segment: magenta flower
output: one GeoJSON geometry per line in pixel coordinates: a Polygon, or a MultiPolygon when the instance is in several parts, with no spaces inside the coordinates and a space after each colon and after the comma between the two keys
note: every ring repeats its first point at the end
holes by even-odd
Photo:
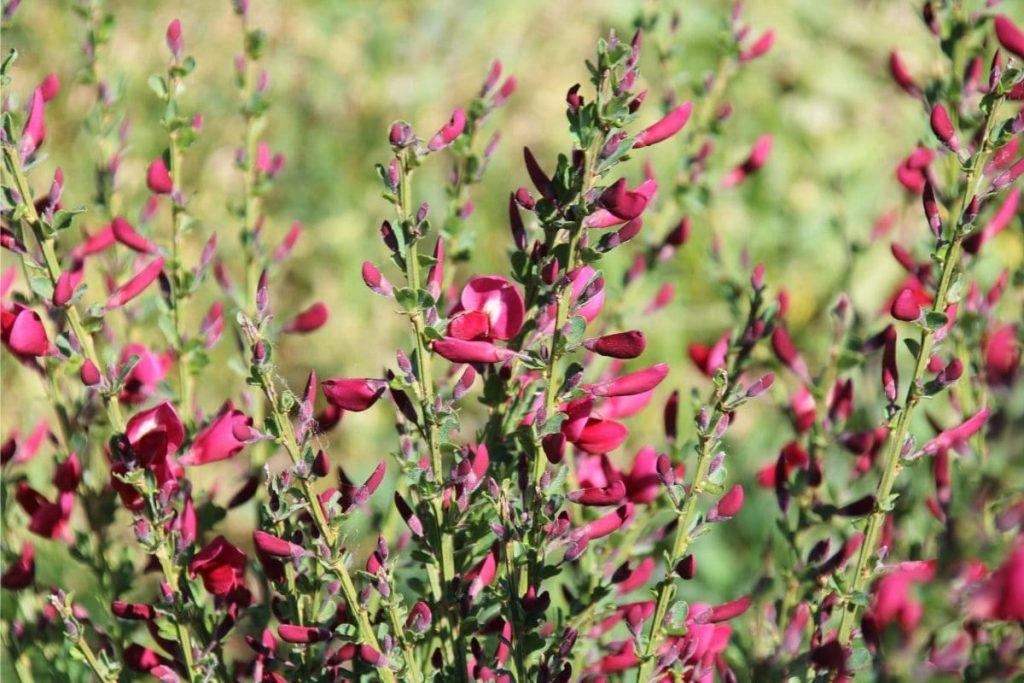
{"type": "Polygon", "coordinates": [[[947,450],[965,442],[985,425],[991,413],[989,408],[985,407],[959,425],[942,432],[925,444],[917,455],[932,455],[941,450],[947,450]]]}
{"type": "Polygon", "coordinates": [[[464,286],[460,295],[460,306],[452,315],[448,330],[449,336],[462,340],[508,340],[515,336],[522,327],[525,314],[525,306],[523,298],[517,287],[501,276],[478,276],[473,278],[464,286]]]}
{"type": "Polygon", "coordinates": [[[661,119],[639,133],[634,139],[633,148],[640,148],[658,143],[673,136],[683,128],[689,119],[692,111],[692,102],[686,102],[674,109],[661,119]]]}
{"type": "Polygon", "coordinates": [[[128,221],[121,217],[115,217],[111,223],[111,229],[116,240],[122,244],[140,253],[150,254],[158,252],[158,246],[143,236],[137,233],[132,225],[128,221]]]}
{"type": "Polygon", "coordinates": [[[449,122],[442,127],[430,140],[427,147],[430,152],[437,151],[451,144],[464,131],[466,123],[466,119],[464,111],[460,108],[456,108],[453,113],[449,122]]]}
{"type": "Polygon", "coordinates": [[[589,389],[594,396],[610,397],[632,395],[649,391],[659,385],[668,374],[668,365],[660,363],[650,367],[595,385],[590,385],[589,389]]]}
{"type": "Polygon", "coordinates": [[[355,412],[365,411],[375,403],[383,393],[387,385],[383,380],[354,378],[335,378],[326,380],[321,383],[322,390],[327,401],[333,405],[344,410],[355,412]]]}
{"type": "Polygon", "coordinates": [[[1013,621],[1019,622],[1024,621],[1024,544],[1019,537],[1002,566],[993,573],[968,600],[968,610],[974,617],[983,619],[1013,621]]]}
{"type": "Polygon", "coordinates": [[[1004,48],[1015,55],[1020,59],[1024,60],[1024,33],[1006,14],[995,16],[994,25],[997,39],[1004,48]]]}
{"type": "Polygon", "coordinates": [[[183,40],[180,20],[176,18],[168,25],[166,32],[166,41],[167,45],[175,59],[179,59],[183,48],[183,40]]]}
{"type": "Polygon", "coordinates": [[[158,256],[153,259],[126,282],[115,290],[107,299],[106,306],[108,310],[118,308],[128,303],[142,293],[155,281],[162,271],[164,264],[164,256],[158,256]]]}
{"type": "Polygon", "coordinates": [[[50,343],[45,328],[39,315],[34,311],[19,303],[15,303],[12,310],[0,310],[0,339],[15,354],[26,357],[38,357],[52,355],[57,352],[56,347],[50,343]]]}
{"type": "Polygon", "coordinates": [[[720,183],[723,188],[735,187],[762,168],[771,152],[773,140],[772,136],[766,134],[757,140],[748,158],[741,164],[730,171],[720,183]]]}
{"type": "Polygon", "coordinates": [[[916,627],[923,613],[922,605],[910,596],[911,585],[931,581],[934,576],[936,563],[932,560],[902,562],[888,569],[875,585],[872,605],[864,617],[873,619],[880,629],[893,622],[897,622],[905,632],[910,632],[916,627]]]}
{"type": "Polygon", "coordinates": [[[158,354],[151,351],[141,344],[135,343],[129,343],[123,348],[120,361],[122,365],[127,363],[132,357],[137,357],[138,361],[127,377],[120,396],[120,400],[130,403],[140,403],[156,393],[159,387],[159,383],[166,377],[173,361],[172,355],[168,353],[158,354]]]}
{"type": "Polygon", "coordinates": [[[48,103],[57,97],[60,91],[61,84],[59,76],[55,73],[48,73],[38,87],[42,94],[44,102],[48,103]]]}
{"type": "Polygon", "coordinates": [[[709,521],[728,519],[738,514],[743,504],[745,496],[742,485],[736,484],[726,494],[725,493],[708,514],[709,521]]]}
{"type": "Polygon", "coordinates": [[[914,97],[920,96],[921,92],[899,54],[896,50],[890,51],[889,62],[889,67],[890,73],[893,79],[905,92],[914,97]]]}
{"type": "Polygon", "coordinates": [[[226,459],[232,457],[242,450],[251,438],[253,419],[234,407],[229,400],[212,422],[196,434],[186,454],[179,460],[179,464],[185,466],[197,466],[226,459]]]}
{"type": "Polygon", "coordinates": [[[960,152],[960,144],[956,134],[955,129],[943,104],[939,103],[933,107],[930,116],[930,122],[931,128],[936,137],[946,146],[955,153],[960,152]]]}
{"type": "Polygon", "coordinates": [[[451,337],[446,338],[432,342],[431,346],[432,350],[453,363],[483,363],[488,364],[508,361],[516,356],[516,352],[499,347],[487,341],[468,341],[451,337]]]}
{"type": "Polygon", "coordinates": [[[615,480],[607,486],[601,487],[592,487],[575,490],[568,493],[567,498],[572,502],[585,506],[600,506],[617,505],[624,501],[626,493],[626,488],[622,480],[615,480]]]}
{"type": "Polygon", "coordinates": [[[147,187],[154,195],[169,194],[174,190],[173,181],[162,157],[157,157],[149,166],[147,172],[147,187]]]}
{"type": "Polygon", "coordinates": [[[740,52],[738,58],[741,63],[751,61],[763,55],[769,51],[773,45],[775,36],[774,31],[769,30],[764,33],[749,47],[740,52]]]}
{"type": "Polygon", "coordinates": [[[1021,359],[1021,344],[1019,340],[1017,326],[1011,323],[990,330],[983,336],[984,373],[986,382],[990,385],[1008,387],[1012,385],[1020,367],[1021,359]]]}
{"type": "Polygon", "coordinates": [[[917,321],[921,316],[923,310],[911,288],[904,288],[899,293],[892,303],[890,311],[892,316],[898,320],[909,322],[917,321]]]}
{"type": "Polygon", "coordinates": [[[227,596],[239,588],[244,588],[244,576],[246,564],[246,555],[220,535],[195,555],[189,565],[189,571],[192,576],[199,576],[208,592],[219,597],[227,596]]]}
{"type": "Polygon", "coordinates": [[[578,437],[569,440],[580,449],[588,453],[597,454],[608,453],[618,448],[625,440],[628,434],[627,428],[619,422],[597,418],[588,418],[585,423],[578,437]]]}
{"type": "Polygon", "coordinates": [[[935,158],[935,151],[922,147],[918,147],[898,166],[896,174],[899,181],[907,190],[915,194],[921,194],[928,180],[930,163],[935,158]]]}
{"type": "Polygon", "coordinates": [[[156,611],[151,604],[139,603],[132,603],[116,600],[111,603],[111,611],[116,617],[127,620],[150,621],[156,617],[156,611]]]}
{"type": "Polygon", "coordinates": [[[254,544],[258,551],[271,556],[285,558],[290,558],[299,557],[305,554],[305,550],[300,546],[263,531],[257,530],[253,532],[254,544]]]}
{"type": "Polygon", "coordinates": [[[330,639],[332,635],[330,630],[322,627],[287,624],[280,624],[277,629],[279,635],[283,641],[295,644],[308,644],[326,641],[330,639]]]}
{"type": "Polygon", "coordinates": [[[52,302],[54,306],[65,306],[73,297],[84,276],[84,270],[79,263],[71,270],[62,272],[55,284],[52,302]]]}
{"type": "Polygon", "coordinates": [[[609,227],[632,220],[640,216],[646,208],[656,191],[658,186],[656,181],[652,179],[646,180],[634,190],[629,190],[625,178],[621,178],[599,195],[599,201],[600,208],[585,219],[584,226],[591,228],[602,228],[609,227]]]}
{"type": "Polygon", "coordinates": [[[41,88],[37,88],[33,93],[30,104],[28,116],[22,132],[19,147],[19,152],[22,158],[27,158],[33,154],[42,143],[46,135],[44,94],[41,88]]]}
{"type": "Polygon", "coordinates": [[[364,261],[362,268],[362,278],[367,287],[372,291],[380,295],[391,297],[393,290],[392,285],[370,261],[364,261]]]}
{"type": "Polygon", "coordinates": [[[179,450],[185,439],[185,430],[171,403],[164,401],[156,406],[137,414],[130,418],[126,426],[125,435],[133,451],[140,462],[147,466],[167,459],[179,450]]]}
{"type": "Polygon", "coordinates": [[[298,314],[284,326],[283,331],[289,333],[304,334],[313,332],[317,330],[327,322],[329,315],[329,311],[326,305],[322,302],[317,302],[298,314]]]}

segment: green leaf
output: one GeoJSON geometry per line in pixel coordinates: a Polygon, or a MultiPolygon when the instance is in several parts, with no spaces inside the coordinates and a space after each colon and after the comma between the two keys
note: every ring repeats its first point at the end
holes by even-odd
{"type": "Polygon", "coordinates": [[[163,77],[156,75],[151,75],[147,82],[151,90],[162,100],[166,100],[168,96],[168,89],[166,81],[163,77]]]}
{"type": "Polygon", "coordinates": [[[937,330],[945,326],[948,322],[948,317],[945,313],[937,311],[927,311],[923,318],[923,323],[926,328],[932,331],[937,330]]]}

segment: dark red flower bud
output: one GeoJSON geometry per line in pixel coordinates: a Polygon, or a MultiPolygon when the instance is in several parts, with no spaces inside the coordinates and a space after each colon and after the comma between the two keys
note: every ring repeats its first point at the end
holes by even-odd
{"type": "Polygon", "coordinates": [[[295,644],[307,644],[328,641],[331,637],[331,631],[325,628],[312,626],[306,626],[287,624],[280,624],[277,629],[279,635],[283,641],[295,644]]]}
{"type": "Polygon", "coordinates": [[[111,603],[111,610],[115,616],[128,620],[138,620],[149,621],[155,618],[156,612],[154,608],[150,604],[132,603],[116,600],[111,603]]]}
{"type": "Polygon", "coordinates": [[[938,103],[932,109],[930,117],[930,124],[933,132],[938,139],[953,152],[956,153],[960,151],[960,144],[954,128],[944,104],[938,103]]]}
{"type": "Polygon", "coordinates": [[[681,560],[677,564],[675,568],[677,575],[684,580],[692,580],[695,576],[697,568],[697,564],[694,555],[688,554],[681,560]]]}
{"type": "Polygon", "coordinates": [[[614,358],[627,359],[635,358],[642,354],[646,345],[646,339],[642,332],[635,330],[624,332],[616,333],[597,338],[588,339],[584,341],[585,348],[600,355],[614,358]]]}

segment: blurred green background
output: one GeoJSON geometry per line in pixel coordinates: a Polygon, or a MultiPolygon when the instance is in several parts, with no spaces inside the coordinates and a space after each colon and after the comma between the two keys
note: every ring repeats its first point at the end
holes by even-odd
{"type": "MultiPolygon", "coordinates": [[[[287,272],[272,290],[272,305],[283,319],[316,300],[329,304],[329,325],[308,337],[285,337],[277,353],[285,378],[299,390],[311,366],[322,376],[376,376],[408,339],[403,320],[362,285],[359,266],[364,259],[386,263],[376,226],[390,214],[372,165],[388,160],[387,133],[391,121],[404,118],[426,139],[477,91],[494,57],[519,81],[514,97],[488,121],[486,132],[501,130],[501,142],[484,183],[470,191],[477,208],[466,227],[477,236],[473,267],[459,266],[457,283],[474,273],[506,273],[509,243],[505,204],[509,190],[528,184],[520,149],[528,144],[549,169],[556,153],[569,149],[563,97],[569,85],[588,81],[583,59],[592,58],[596,39],[613,29],[628,40],[637,12],[678,11],[681,23],[670,75],[658,66],[650,40],[642,62],[645,85],[653,91],[640,121],[655,120],[659,98],[670,89],[688,100],[721,56],[728,4],[717,0],[671,2],[492,0],[452,2],[252,1],[251,25],[267,31],[271,108],[265,138],[288,162],[267,203],[267,236],[276,243],[295,219],[306,227],[287,272]]],[[[854,242],[860,250],[848,290],[856,310],[871,317],[902,275],[887,252],[890,238],[913,244],[925,234],[916,201],[908,205],[894,176],[895,165],[929,132],[923,111],[890,82],[886,61],[895,46],[920,78],[944,67],[936,45],[910,2],[750,0],[743,16],[754,37],[770,27],[777,35],[771,53],[747,65],[729,86],[734,108],[708,172],[715,178],[743,159],[761,133],[776,138],[770,162],[751,182],[717,195],[708,208],[692,211],[694,237],[654,277],[620,296],[615,293],[638,245],[619,250],[604,262],[610,293],[627,326],[640,326],[650,337],[645,359],[669,362],[673,371],[648,412],[628,421],[632,433],[621,460],[645,443],[661,444],[660,405],[672,388],[708,390],[686,357],[687,343],[717,339],[730,321],[718,280],[721,271],[744,278],[743,258],[766,263],[769,287],[791,292],[790,324],[813,369],[827,354],[828,309],[835,300],[854,242]],[[889,239],[871,241],[871,226],[885,211],[900,206],[901,220],[889,239]],[[652,317],[641,313],[662,283],[673,282],[677,296],[666,309],[652,317]],[[724,267],[714,266],[709,256],[712,232],[720,238],[724,267]]],[[[181,3],[112,2],[118,21],[105,67],[124,81],[131,132],[120,179],[128,217],[135,219],[145,199],[145,165],[166,146],[155,97],[145,81],[166,68],[164,28],[175,16],[181,19],[186,50],[199,64],[180,100],[181,112],[202,111],[206,127],[186,159],[186,190],[196,192],[189,209],[200,222],[188,244],[192,263],[211,230],[219,235],[221,257],[238,273],[237,222],[225,208],[242,190],[232,157],[242,135],[231,61],[242,45],[239,24],[228,0],[181,3]]],[[[84,30],[67,1],[25,1],[3,33],[3,49],[17,48],[21,54],[6,101],[17,107],[46,72],[57,72],[64,85],[47,112],[49,156],[31,178],[41,192],[57,164],[67,176],[66,206],[90,204],[94,148],[81,127],[95,92],[75,82],[84,30]]],[[[788,393],[777,388],[770,399],[749,410],[731,432],[730,477],[748,485],[748,510],[701,542],[702,571],[693,594],[727,599],[747,589],[771,530],[772,495],[751,488],[753,472],[773,458],[789,433],[778,408],[788,393]]],[[[329,437],[331,457],[359,477],[396,446],[388,410],[382,408],[347,417],[329,437]]],[[[3,355],[2,434],[27,430],[50,411],[36,379],[3,355]]],[[[227,332],[199,391],[203,408],[212,412],[227,394],[237,398],[245,383],[227,364],[237,353],[227,332]]],[[[984,285],[1021,260],[1021,233],[1007,230],[979,262],[977,274],[984,285]]],[[[444,215],[446,162],[434,159],[417,175],[415,195],[444,215]]],[[[196,472],[219,487],[221,501],[240,485],[245,463],[228,461],[196,472]]],[[[645,152],[667,191],[678,162],[679,147],[668,141],[645,152]]],[[[682,216],[682,208],[651,210],[637,243],[656,241],[682,216]]],[[[71,565],[41,563],[40,582],[68,585],[71,565]]],[[[225,527],[229,536],[246,543],[252,513],[232,513],[225,527]]],[[[52,451],[45,447],[29,475],[47,493],[52,451]]],[[[77,224],[95,231],[101,221],[86,212],[77,224]]],[[[212,279],[198,298],[205,303],[218,294],[212,279]]],[[[160,213],[156,236],[166,240],[169,220],[160,213]]],[[[642,176],[638,159],[627,168],[633,185],[642,176]]],[[[195,330],[206,306],[196,307],[187,323],[195,330]]],[[[157,333],[138,329],[139,341],[159,342],[157,333]]],[[[871,412],[858,416],[866,424],[882,417],[871,412]]]]}

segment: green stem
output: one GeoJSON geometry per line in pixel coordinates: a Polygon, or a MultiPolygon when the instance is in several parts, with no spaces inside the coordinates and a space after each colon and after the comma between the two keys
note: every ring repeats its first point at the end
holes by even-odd
{"type": "MultiPolygon", "coordinates": [[[[5,167],[13,179],[20,196],[21,205],[33,233],[43,254],[45,265],[51,284],[55,286],[62,272],[54,247],[54,238],[45,236],[44,227],[32,201],[32,194],[22,171],[20,161],[17,156],[16,148],[13,144],[4,146],[5,167]]],[[[103,367],[96,352],[92,336],[85,329],[77,307],[73,304],[68,304],[64,309],[66,319],[81,347],[82,355],[99,369],[103,367]]],[[[115,431],[123,432],[125,423],[116,396],[106,392],[100,392],[111,424],[115,431]]],[[[27,254],[22,254],[22,260],[29,258],[27,254]]]]}
{"type": "MultiPolygon", "coordinates": [[[[337,535],[325,516],[318,497],[309,479],[300,479],[303,494],[309,513],[320,535],[330,550],[332,559],[328,564],[329,568],[338,578],[348,606],[354,616],[362,642],[381,652],[381,648],[367,614],[360,606],[357,590],[343,558],[338,557],[337,535]]],[[[276,387],[266,367],[260,366],[257,370],[260,385],[263,391],[272,415],[281,432],[280,442],[295,465],[303,461],[302,453],[292,423],[285,411],[281,408],[276,387]]],[[[396,679],[392,670],[384,665],[376,667],[381,679],[390,683],[395,683],[396,679]]],[[[249,335],[250,348],[254,346],[259,340],[249,335]]]]}
{"type": "MultiPolygon", "coordinates": [[[[920,333],[913,371],[910,378],[903,405],[898,414],[888,442],[883,462],[883,470],[875,494],[876,506],[870,516],[854,569],[849,596],[864,593],[874,573],[871,565],[886,516],[892,506],[890,500],[894,486],[902,469],[901,454],[914,410],[921,398],[919,383],[924,374],[934,343],[934,331],[926,328],[920,333]]],[[[947,307],[947,298],[954,274],[959,265],[962,243],[968,233],[962,229],[960,222],[971,200],[979,190],[990,153],[989,146],[995,115],[1000,103],[998,99],[989,109],[979,150],[967,172],[963,191],[956,214],[951,214],[952,240],[946,245],[940,279],[931,309],[932,313],[944,313],[947,307]]],[[[851,644],[854,626],[859,616],[860,606],[853,601],[847,599],[842,612],[837,639],[845,648],[851,644]]]]}

